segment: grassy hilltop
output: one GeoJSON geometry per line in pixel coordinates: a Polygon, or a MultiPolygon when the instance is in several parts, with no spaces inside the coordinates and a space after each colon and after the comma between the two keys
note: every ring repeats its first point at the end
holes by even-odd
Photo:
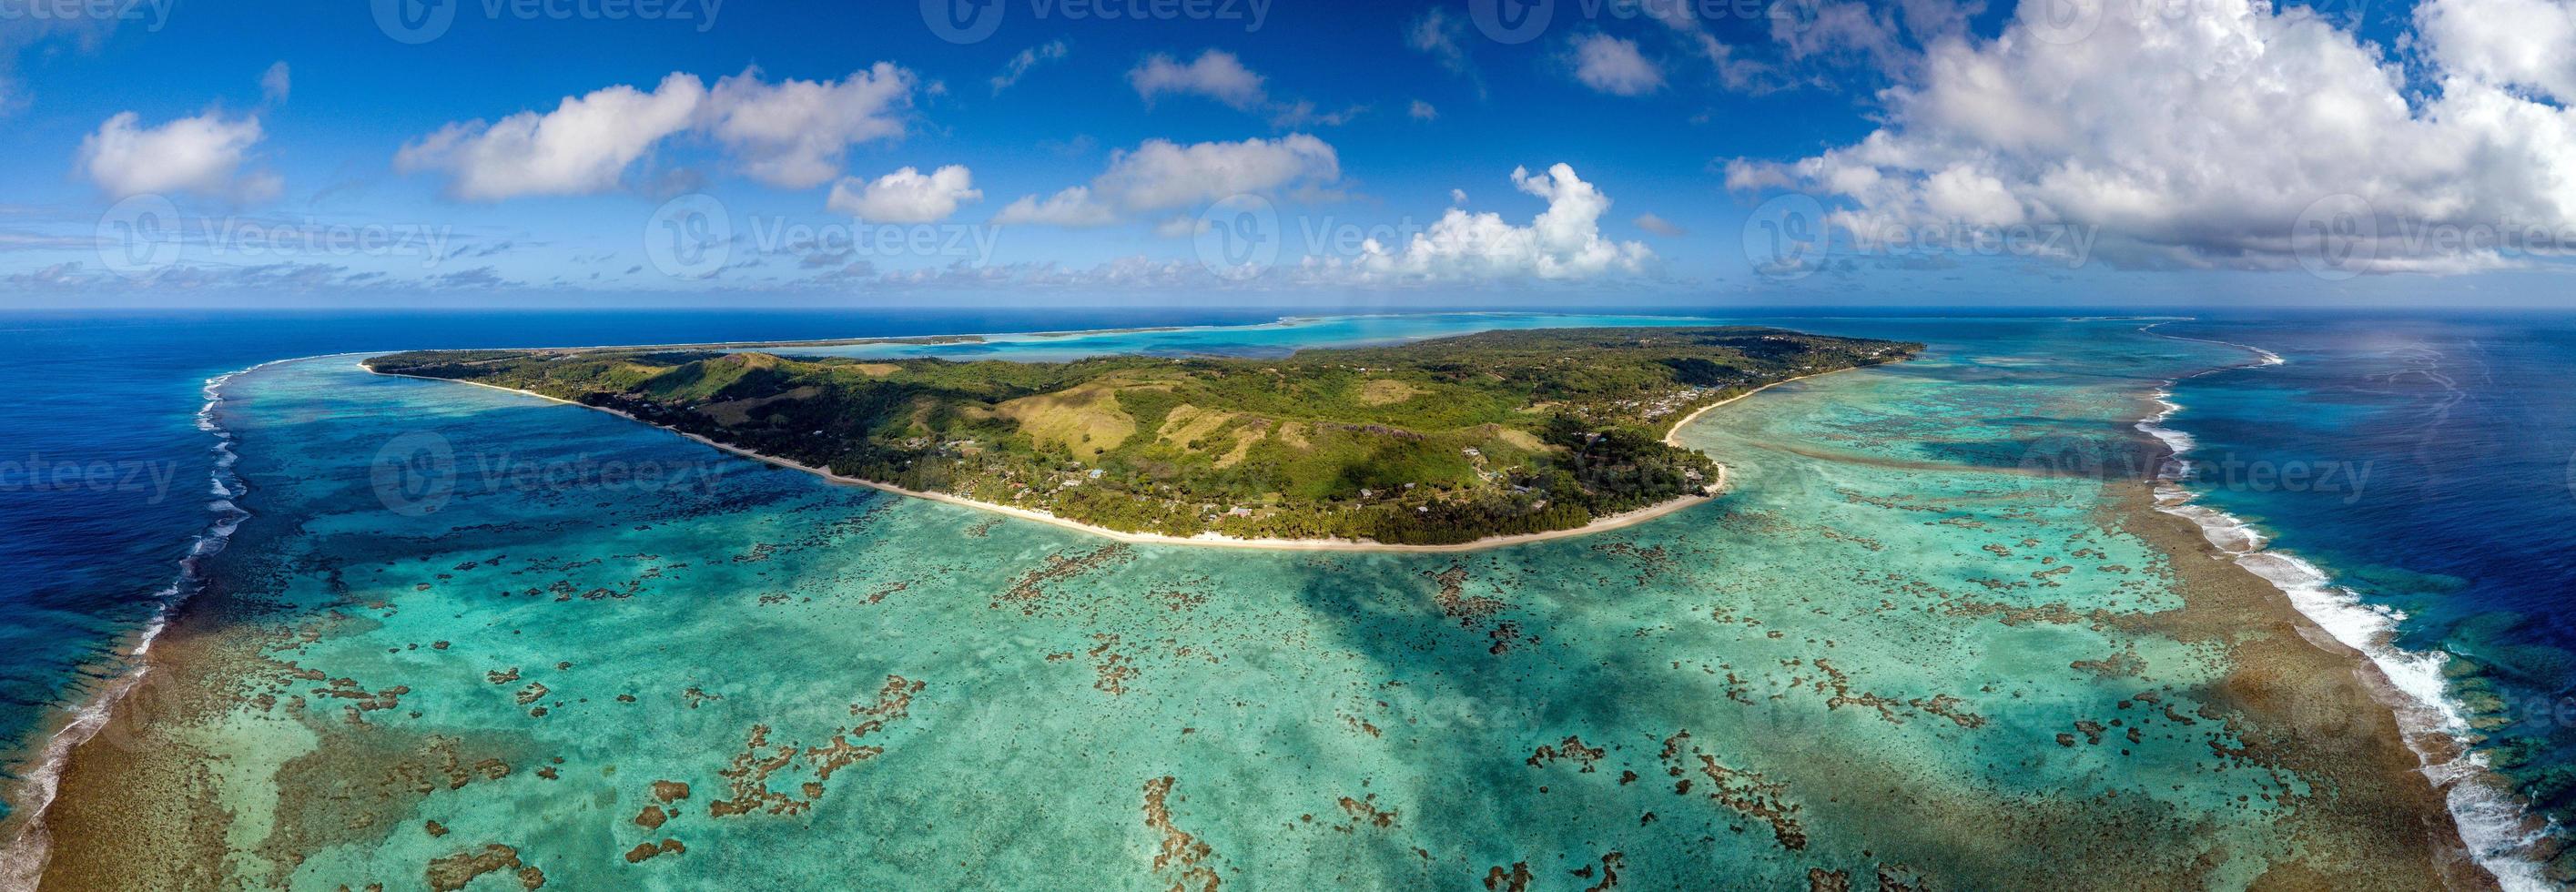
{"type": "Polygon", "coordinates": [[[498,385],[625,411],[650,422],[863,479],[1026,508],[1120,531],[1444,543],[1559,529],[1698,492],[1716,473],[1708,457],[1661,442],[1670,425],[1700,407],[1786,378],[1903,359],[1919,344],[1816,336],[1766,327],[1551,329],[1485,333],[1384,347],[1306,350],[1279,359],[1104,357],[1059,363],[785,357],[769,353],[678,349],[420,351],[369,358],[374,371],[498,385]]]}

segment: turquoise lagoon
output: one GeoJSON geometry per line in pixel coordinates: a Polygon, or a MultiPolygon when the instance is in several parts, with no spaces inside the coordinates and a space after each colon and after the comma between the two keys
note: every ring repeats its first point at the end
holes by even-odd
{"type": "MultiPolygon", "coordinates": [[[[1931,342],[1920,361],[1789,384],[1701,417],[1681,437],[1734,467],[1736,488],[1715,502],[1603,534],[1458,555],[1137,546],[777,470],[608,415],[476,387],[367,375],[349,355],[271,365],[229,381],[217,415],[237,439],[250,519],[209,571],[236,659],[214,668],[236,700],[167,729],[225,814],[223,870],[248,885],[517,888],[537,870],[552,888],[1535,888],[1822,888],[1923,883],[1933,888],[2245,887],[2283,861],[2344,857],[2314,842],[2298,813],[2338,794],[2332,780],[2249,752],[2211,693],[2229,667],[2226,645],[2128,620],[2180,607],[2174,559],[2124,527],[2096,466],[2139,462],[2147,447],[2131,426],[2161,381],[2247,359],[2231,347],[2153,337],[2135,321],[1797,320],[1783,325],[1931,342]]],[[[1568,318],[1468,316],[1029,338],[944,347],[972,355],[1249,349],[1401,338],[1568,318]]]]}

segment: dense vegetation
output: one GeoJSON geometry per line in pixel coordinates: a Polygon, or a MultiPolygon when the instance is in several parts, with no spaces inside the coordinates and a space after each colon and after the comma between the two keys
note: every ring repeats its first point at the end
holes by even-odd
{"type": "Polygon", "coordinates": [[[1307,350],[1279,359],[1104,357],[1063,363],[786,357],[764,352],[670,349],[421,351],[367,360],[378,372],[489,383],[621,410],[653,423],[854,477],[1036,510],[1121,531],[1443,543],[1558,529],[1699,492],[1717,473],[1708,457],[1661,442],[1671,425],[1700,407],[1785,378],[1904,359],[1921,345],[1815,336],[1764,327],[1552,329],[1486,333],[1385,347],[1307,350]]]}

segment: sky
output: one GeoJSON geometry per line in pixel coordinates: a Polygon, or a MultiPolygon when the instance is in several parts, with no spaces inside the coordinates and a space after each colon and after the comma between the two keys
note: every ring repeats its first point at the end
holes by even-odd
{"type": "Polygon", "coordinates": [[[2243,0],[1395,0],[897,0],[815,3],[762,0],[0,0],[0,306],[906,306],[1044,304],[1620,307],[1741,303],[1766,306],[2561,305],[2576,213],[2576,0],[2333,0],[2275,6],[2243,0]]]}

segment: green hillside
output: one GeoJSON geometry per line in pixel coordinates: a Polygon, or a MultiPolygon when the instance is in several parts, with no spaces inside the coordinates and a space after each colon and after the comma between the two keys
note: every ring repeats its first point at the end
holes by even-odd
{"type": "Polygon", "coordinates": [[[1550,329],[1485,333],[1384,347],[1306,350],[1282,359],[1106,357],[1061,363],[803,358],[760,352],[623,349],[410,352],[368,359],[375,371],[511,387],[620,410],[657,424],[859,478],[1031,509],[1121,531],[1445,543],[1565,528],[1697,492],[1716,475],[1709,458],[1660,442],[1670,425],[1702,406],[1785,378],[1903,359],[1920,344],[1814,336],[1766,327],[1550,329]]]}

